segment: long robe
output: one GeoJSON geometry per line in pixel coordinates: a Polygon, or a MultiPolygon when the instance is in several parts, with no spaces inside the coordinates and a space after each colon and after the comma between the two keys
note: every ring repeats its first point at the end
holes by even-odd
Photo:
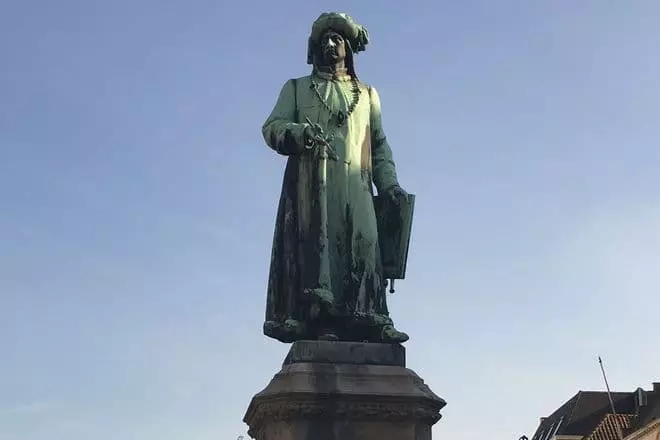
{"type": "MultiPolygon", "coordinates": [[[[288,156],[276,220],[267,293],[266,322],[283,323],[288,320],[302,324],[295,339],[317,338],[314,322],[319,316],[319,307],[327,311],[332,318],[321,325],[337,333],[353,326],[378,328],[391,323],[386,303],[386,283],[383,278],[373,197],[372,181],[379,193],[398,183],[391,150],[382,128],[380,100],[376,89],[359,82],[360,91],[358,104],[342,126],[335,123],[328,108],[346,114],[353,97],[353,83],[348,75],[333,77],[319,73],[287,81],[283,86],[276,103],[262,130],[267,145],[280,154],[288,156]],[[338,158],[334,160],[319,154],[318,148],[305,150],[303,135],[307,118],[335,137],[330,143],[338,158]]],[[[342,339],[366,339],[364,331],[350,330],[342,339]]]]}

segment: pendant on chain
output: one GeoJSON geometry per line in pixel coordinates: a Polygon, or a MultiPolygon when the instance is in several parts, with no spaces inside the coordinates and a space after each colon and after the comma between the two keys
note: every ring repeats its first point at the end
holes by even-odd
{"type": "Polygon", "coordinates": [[[343,126],[346,120],[346,116],[343,112],[339,111],[336,115],[336,123],[338,127],[339,127],[343,126]]]}

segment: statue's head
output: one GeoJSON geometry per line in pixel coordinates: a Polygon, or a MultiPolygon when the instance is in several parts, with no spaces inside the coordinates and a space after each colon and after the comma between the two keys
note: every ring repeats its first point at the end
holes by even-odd
{"type": "Polygon", "coordinates": [[[307,62],[315,67],[331,65],[344,60],[350,74],[355,76],[353,60],[353,54],[365,50],[369,40],[368,33],[365,27],[358,24],[347,14],[331,12],[321,14],[313,24],[308,44],[308,53],[307,62]]]}
{"type": "Polygon", "coordinates": [[[341,61],[345,61],[348,53],[349,55],[352,51],[349,42],[346,41],[346,37],[339,32],[332,29],[329,29],[323,33],[319,40],[318,47],[318,53],[317,55],[321,62],[327,65],[335,64],[341,61]]]}

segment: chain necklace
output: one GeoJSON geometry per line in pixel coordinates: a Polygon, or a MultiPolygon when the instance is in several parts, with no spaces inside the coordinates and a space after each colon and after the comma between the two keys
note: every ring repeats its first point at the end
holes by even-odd
{"type": "Polygon", "coordinates": [[[356,108],[360,98],[360,90],[358,82],[356,78],[352,77],[351,79],[352,85],[352,98],[346,113],[340,110],[338,111],[333,111],[333,110],[319,92],[319,84],[313,81],[312,82],[312,87],[317,97],[326,110],[330,111],[331,117],[331,122],[333,118],[337,127],[341,127],[356,108]]]}

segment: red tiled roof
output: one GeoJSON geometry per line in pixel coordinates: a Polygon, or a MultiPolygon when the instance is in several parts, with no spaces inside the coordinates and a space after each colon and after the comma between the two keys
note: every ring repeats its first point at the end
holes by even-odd
{"type": "MultiPolygon", "coordinates": [[[[589,436],[610,411],[610,402],[607,392],[601,391],[580,391],[548,417],[542,420],[531,440],[550,440],[554,435],[589,436]]],[[[635,414],[634,393],[612,392],[611,396],[617,412],[621,414],[635,414]]]]}
{"type": "Polygon", "coordinates": [[[593,432],[584,439],[587,440],[618,440],[625,436],[631,426],[631,422],[634,416],[630,414],[607,414],[593,432]],[[621,431],[622,437],[619,436],[619,428],[621,431]]]}

